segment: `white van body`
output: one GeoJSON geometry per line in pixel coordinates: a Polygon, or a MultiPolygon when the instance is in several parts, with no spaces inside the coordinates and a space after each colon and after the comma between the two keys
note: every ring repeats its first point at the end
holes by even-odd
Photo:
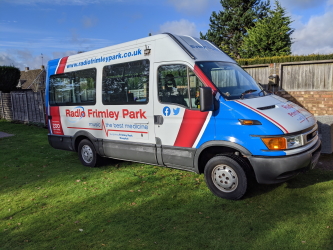
{"type": "Polygon", "coordinates": [[[232,59],[208,41],[188,36],[181,36],[169,34],[160,34],[154,36],[50,61],[47,70],[46,102],[49,128],[49,143],[53,148],[77,151],[82,164],[95,167],[99,156],[170,167],[205,174],[207,185],[215,195],[229,199],[239,199],[244,195],[251,179],[267,184],[285,181],[302,171],[314,167],[318,160],[321,145],[318,135],[318,128],[314,116],[299,106],[278,96],[266,92],[232,59]]]}

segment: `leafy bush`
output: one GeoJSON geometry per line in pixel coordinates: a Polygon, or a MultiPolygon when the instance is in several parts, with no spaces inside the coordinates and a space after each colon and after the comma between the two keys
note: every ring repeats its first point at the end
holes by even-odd
{"type": "Polygon", "coordinates": [[[17,89],[16,88],[16,87],[20,78],[20,70],[17,68],[13,66],[0,66],[0,91],[5,92],[9,92],[17,89]]]}
{"type": "Polygon", "coordinates": [[[277,63],[295,62],[304,61],[309,61],[328,60],[332,60],[333,58],[333,54],[321,55],[323,54],[313,54],[309,55],[296,55],[284,56],[264,57],[258,57],[246,59],[247,58],[237,59],[238,63],[243,66],[248,65],[264,64],[277,63]]]}

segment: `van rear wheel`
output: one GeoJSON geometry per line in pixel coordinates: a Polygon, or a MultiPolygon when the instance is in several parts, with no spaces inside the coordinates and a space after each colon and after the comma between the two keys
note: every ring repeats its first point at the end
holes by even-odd
{"type": "Polygon", "coordinates": [[[84,166],[95,167],[97,164],[98,154],[97,154],[93,144],[88,140],[86,138],[79,143],[78,151],[78,155],[81,162],[84,166]]]}
{"type": "Polygon", "coordinates": [[[206,183],[211,192],[217,196],[221,198],[233,200],[237,200],[243,197],[247,191],[248,183],[248,179],[246,174],[244,170],[240,164],[241,161],[237,161],[237,157],[233,156],[232,158],[227,156],[215,156],[207,162],[204,173],[205,173],[205,177],[206,183]]]}

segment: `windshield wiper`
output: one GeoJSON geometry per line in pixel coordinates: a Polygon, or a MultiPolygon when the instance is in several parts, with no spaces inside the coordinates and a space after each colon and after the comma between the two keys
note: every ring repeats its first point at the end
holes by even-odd
{"type": "Polygon", "coordinates": [[[244,97],[247,93],[248,94],[258,91],[256,90],[251,89],[247,90],[240,95],[240,99],[244,99],[244,97]]]}

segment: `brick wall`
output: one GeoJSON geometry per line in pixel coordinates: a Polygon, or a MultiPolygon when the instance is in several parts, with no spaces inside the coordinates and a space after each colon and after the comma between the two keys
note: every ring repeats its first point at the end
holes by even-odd
{"type": "Polygon", "coordinates": [[[333,91],[285,91],[281,90],[276,93],[276,94],[295,103],[296,103],[305,108],[313,114],[313,115],[318,116],[333,115],[333,91]]]}

